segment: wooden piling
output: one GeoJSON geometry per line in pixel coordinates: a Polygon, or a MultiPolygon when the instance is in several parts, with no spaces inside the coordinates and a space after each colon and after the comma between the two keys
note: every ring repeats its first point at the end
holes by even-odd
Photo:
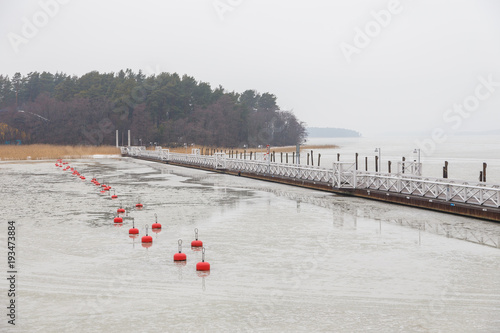
{"type": "Polygon", "coordinates": [[[368,171],[368,157],[365,157],[365,171],[368,171]]]}
{"type": "Polygon", "coordinates": [[[378,156],[375,156],[375,172],[379,172],[378,167],[378,156]]]}
{"type": "Polygon", "coordinates": [[[307,165],[309,165],[309,163],[310,153],[307,153],[307,165]]]}
{"type": "Polygon", "coordinates": [[[357,153],[355,153],[355,170],[358,170],[358,160],[359,154],[357,153]]]}
{"type": "Polygon", "coordinates": [[[392,162],[390,161],[388,161],[388,172],[390,175],[391,171],[391,166],[392,162]]]}
{"type": "Polygon", "coordinates": [[[443,178],[446,178],[444,179],[448,178],[448,161],[446,161],[444,162],[443,173],[443,178]]]}
{"type": "Polygon", "coordinates": [[[318,168],[320,165],[320,161],[321,155],[319,152],[318,157],[318,168]]]}
{"type": "Polygon", "coordinates": [[[487,163],[483,162],[483,169],[482,174],[483,182],[484,182],[488,181],[486,179],[486,175],[487,163]]]}
{"type": "Polygon", "coordinates": [[[292,152],[292,164],[295,164],[295,152],[292,152]]]}
{"type": "Polygon", "coordinates": [[[337,153],[337,160],[339,163],[340,159],[340,153],[337,153]]]}
{"type": "Polygon", "coordinates": [[[314,166],[313,151],[312,149],[310,155],[311,153],[311,165],[314,166]]]}
{"type": "Polygon", "coordinates": [[[288,153],[286,153],[286,162],[288,165],[288,153]]]}
{"type": "Polygon", "coordinates": [[[280,153],[281,157],[281,163],[283,163],[283,152],[280,153]]]}

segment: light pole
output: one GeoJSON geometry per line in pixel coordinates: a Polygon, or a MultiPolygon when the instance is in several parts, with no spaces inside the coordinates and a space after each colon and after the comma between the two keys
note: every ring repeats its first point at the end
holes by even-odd
{"type": "Polygon", "coordinates": [[[420,159],[421,149],[417,148],[415,148],[413,152],[413,153],[417,153],[417,163],[421,164],[420,163],[420,159]]]}
{"type": "Polygon", "coordinates": [[[378,171],[381,172],[381,148],[377,148],[376,147],[375,152],[378,152],[378,171]]]}

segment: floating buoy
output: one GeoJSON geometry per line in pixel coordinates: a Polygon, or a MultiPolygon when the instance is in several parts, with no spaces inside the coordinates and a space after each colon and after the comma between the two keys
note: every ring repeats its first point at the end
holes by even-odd
{"type": "Polygon", "coordinates": [[[97,186],[100,186],[100,183],[97,181],[96,181],[93,183],[97,186]]]}
{"type": "Polygon", "coordinates": [[[196,266],[196,270],[199,271],[210,271],[210,264],[207,262],[205,262],[205,249],[203,246],[202,251],[202,262],[198,262],[196,266]]]}
{"type": "Polygon", "coordinates": [[[104,191],[109,191],[110,189],[110,187],[106,187],[105,186],[104,191]]]}
{"type": "Polygon", "coordinates": [[[174,254],[174,261],[186,261],[187,258],[185,253],[182,253],[182,241],[180,238],[178,241],[178,250],[179,252],[174,254]]]}
{"type": "Polygon", "coordinates": [[[139,209],[143,208],[143,204],[141,203],[137,203],[136,206],[136,208],[140,208],[139,209]]]}
{"type": "Polygon", "coordinates": [[[203,247],[203,242],[200,240],[198,240],[198,229],[196,228],[194,229],[195,233],[195,240],[191,242],[191,247],[199,248],[197,247],[203,247]]]}
{"type": "Polygon", "coordinates": [[[151,246],[153,241],[152,236],[149,236],[147,230],[148,232],[148,225],[145,225],[146,233],[146,235],[141,238],[143,239],[141,239],[143,247],[149,247],[151,246]]]}
{"type": "Polygon", "coordinates": [[[111,197],[111,199],[116,199],[119,197],[115,194],[115,190],[113,194],[111,197]]]}
{"type": "Polygon", "coordinates": [[[114,218],[114,223],[123,223],[123,218],[119,216],[118,216],[114,218]]]}
{"type": "Polygon", "coordinates": [[[87,179],[83,176],[81,176],[79,177],[83,180],[87,179]]]}
{"type": "Polygon", "coordinates": [[[152,224],[152,229],[161,229],[161,227],[162,227],[160,223],[157,222],[157,215],[155,212],[155,223],[152,224]]]}
{"type": "Polygon", "coordinates": [[[101,187],[103,187],[103,188],[108,186],[106,184],[102,184],[101,187]]]}
{"type": "Polygon", "coordinates": [[[125,213],[125,209],[121,208],[118,208],[117,211],[117,213],[125,213]]]}
{"type": "Polygon", "coordinates": [[[133,227],[129,229],[129,235],[132,235],[133,237],[137,237],[139,233],[139,229],[135,228],[135,223],[133,219],[133,227]]]}

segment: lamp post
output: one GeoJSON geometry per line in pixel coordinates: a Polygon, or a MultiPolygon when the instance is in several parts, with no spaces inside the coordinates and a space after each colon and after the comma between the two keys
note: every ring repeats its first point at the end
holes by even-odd
{"type": "Polygon", "coordinates": [[[420,163],[420,159],[421,149],[417,148],[415,148],[413,152],[413,153],[417,153],[417,163],[420,163]]]}
{"type": "Polygon", "coordinates": [[[378,152],[378,171],[381,172],[381,148],[377,148],[376,147],[375,152],[378,152]]]}

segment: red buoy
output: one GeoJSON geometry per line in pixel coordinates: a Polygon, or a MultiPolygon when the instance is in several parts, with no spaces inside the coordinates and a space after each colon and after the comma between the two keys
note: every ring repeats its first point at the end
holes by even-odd
{"type": "Polygon", "coordinates": [[[100,186],[104,188],[108,186],[106,184],[102,184],[102,185],[100,186]]]}
{"type": "Polygon", "coordinates": [[[137,203],[136,206],[136,208],[140,208],[139,209],[143,208],[143,204],[141,203],[137,203]]]}
{"type": "Polygon", "coordinates": [[[198,229],[196,228],[194,229],[195,233],[195,240],[191,242],[191,247],[197,248],[199,247],[203,247],[203,242],[200,240],[198,240],[198,229]]]}
{"type": "Polygon", "coordinates": [[[203,248],[202,251],[202,262],[198,262],[196,266],[196,270],[199,271],[210,271],[210,264],[207,262],[205,262],[205,248],[203,248]]]}
{"type": "Polygon", "coordinates": [[[129,235],[137,235],[139,234],[139,230],[136,228],[135,227],[135,223],[133,219],[133,226],[130,230],[129,228],[129,235]]]}
{"type": "Polygon", "coordinates": [[[87,179],[83,176],[81,176],[79,177],[83,180],[87,179]]]}
{"type": "Polygon", "coordinates": [[[117,213],[125,213],[125,209],[121,208],[119,208],[118,210],[117,208],[117,213]]]}
{"type": "Polygon", "coordinates": [[[182,241],[180,238],[178,241],[178,250],[179,252],[174,254],[174,261],[186,261],[187,258],[185,253],[182,253],[182,241]]]}
{"type": "Polygon", "coordinates": [[[117,199],[119,197],[115,194],[114,194],[110,197],[113,199],[117,199]]]}
{"type": "Polygon", "coordinates": [[[152,244],[153,240],[151,236],[149,236],[147,230],[148,232],[148,225],[145,226],[146,230],[146,235],[142,237],[141,242],[142,240],[143,246],[146,244],[152,244]]]}
{"type": "Polygon", "coordinates": [[[100,186],[100,184],[97,180],[94,184],[97,186],[100,186]]]}
{"type": "Polygon", "coordinates": [[[118,216],[114,218],[114,223],[123,223],[123,218],[118,216]]]}
{"type": "Polygon", "coordinates": [[[157,215],[155,212],[155,223],[152,224],[152,228],[153,230],[156,229],[161,229],[161,227],[162,227],[160,223],[157,222],[157,215]]]}

